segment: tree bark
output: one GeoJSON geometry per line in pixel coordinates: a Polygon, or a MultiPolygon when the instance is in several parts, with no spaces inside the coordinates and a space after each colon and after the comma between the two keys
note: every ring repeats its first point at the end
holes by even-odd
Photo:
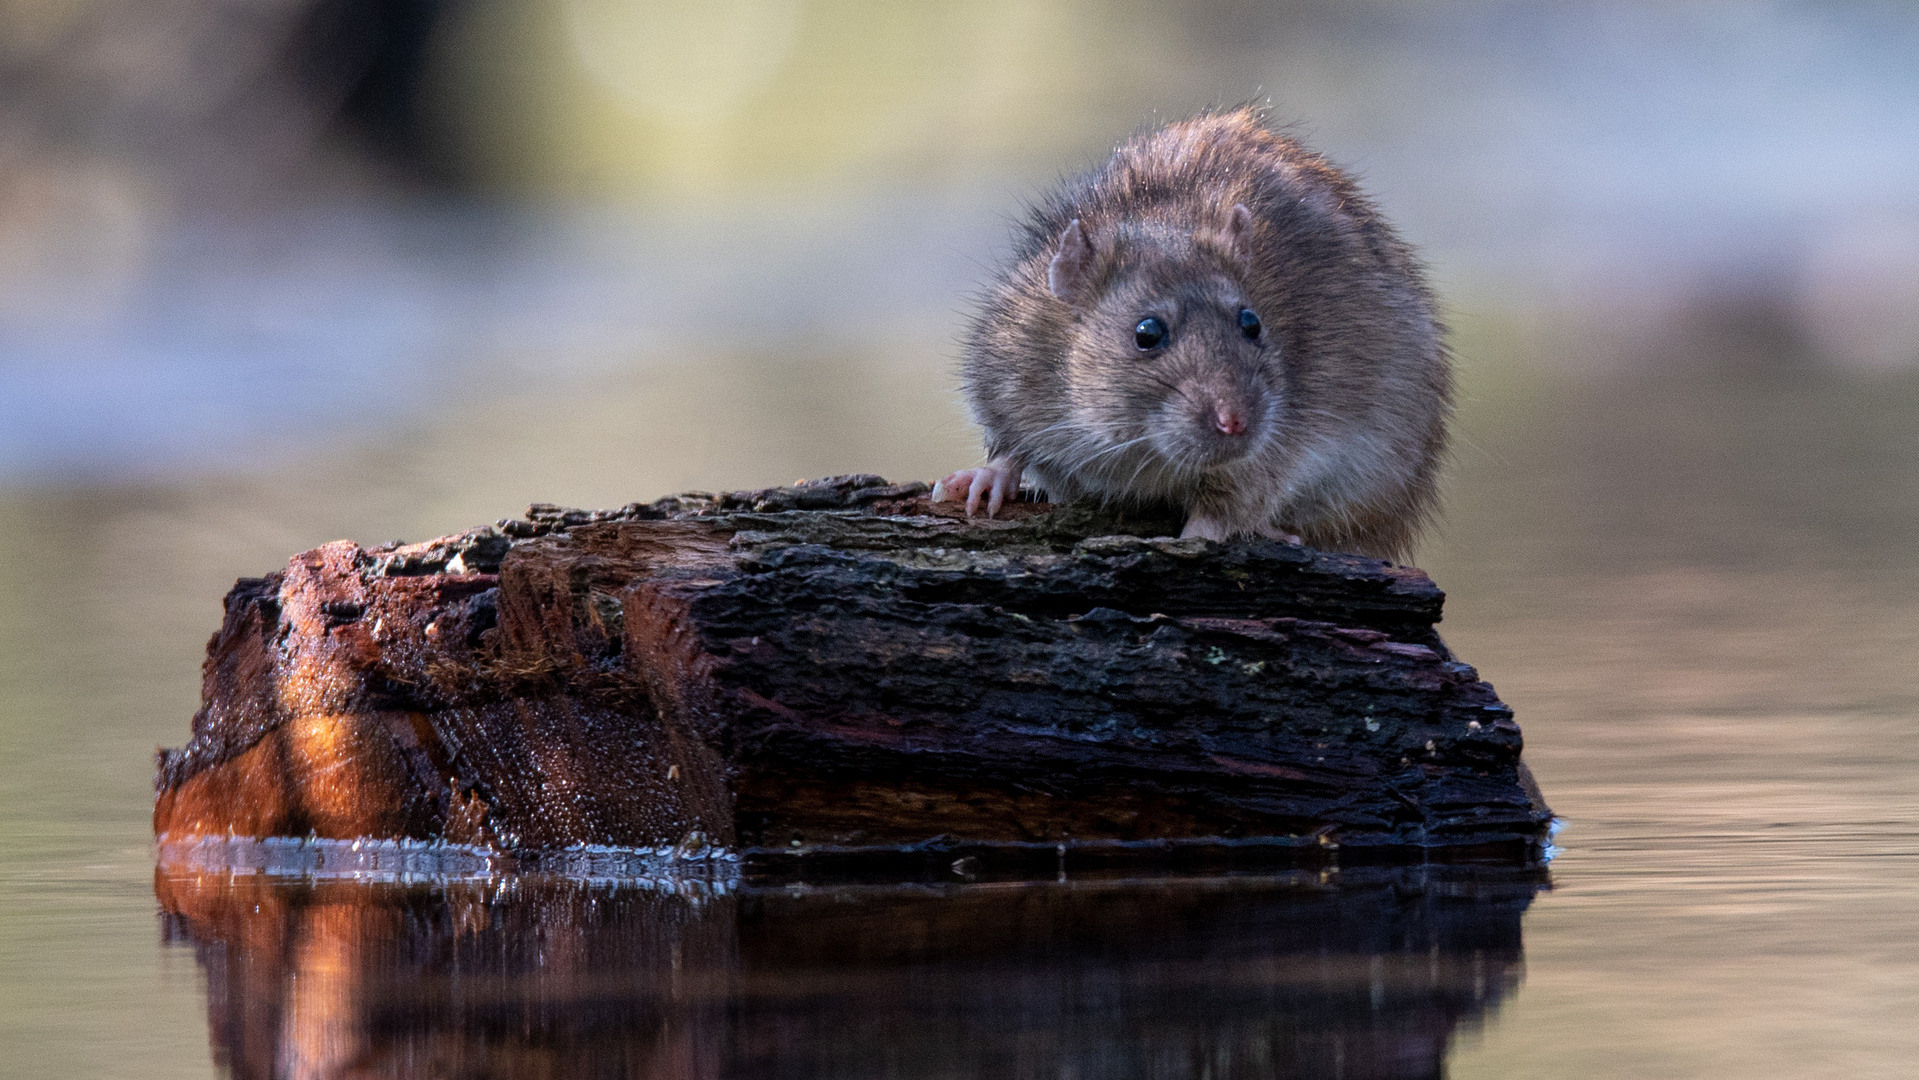
{"type": "Polygon", "coordinates": [[[1435,634],[1444,594],[1418,569],[1276,543],[1177,540],[1178,520],[1021,502],[989,522],[925,500],[925,488],[857,475],[756,492],[684,496],[592,514],[536,504],[526,518],[422,544],[364,549],[342,540],[293,557],[285,571],[236,584],[205,664],[204,702],[187,748],[161,752],[154,829],[165,838],[218,835],[439,840],[528,853],[577,846],[722,848],[765,859],[963,848],[1048,857],[1061,846],[1147,858],[1197,852],[1291,858],[1338,848],[1348,857],[1535,856],[1551,816],[1520,761],[1521,737],[1510,710],[1435,634]]]}

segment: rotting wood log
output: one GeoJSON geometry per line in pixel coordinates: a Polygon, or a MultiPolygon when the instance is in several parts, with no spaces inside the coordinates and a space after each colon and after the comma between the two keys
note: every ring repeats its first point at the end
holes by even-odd
{"type": "Polygon", "coordinates": [[[718,496],[697,493],[592,513],[536,504],[525,518],[421,544],[364,548],[343,540],[295,556],[284,571],[236,583],[210,647],[191,743],[160,755],[153,828],[164,838],[216,835],[435,840],[526,853],[589,845],[811,858],[902,849],[1233,854],[1536,857],[1551,815],[1526,771],[1512,711],[1435,634],[1444,594],[1418,569],[1283,544],[1172,539],[1179,521],[1073,505],[1013,504],[997,520],[969,519],[915,485],[862,475],[718,496]]]}

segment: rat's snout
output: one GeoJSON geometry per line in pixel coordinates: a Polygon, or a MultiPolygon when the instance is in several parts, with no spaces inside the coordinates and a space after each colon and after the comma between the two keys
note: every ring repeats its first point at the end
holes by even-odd
{"type": "Polygon", "coordinates": [[[1199,439],[1213,448],[1213,452],[1225,457],[1237,456],[1245,451],[1255,428],[1259,404],[1256,393],[1238,392],[1234,390],[1196,393],[1198,408],[1193,418],[1199,439]]]}
{"type": "Polygon", "coordinates": [[[1213,405],[1213,424],[1216,431],[1227,436],[1239,436],[1244,434],[1247,428],[1243,409],[1235,404],[1219,401],[1213,405]]]}
{"type": "Polygon", "coordinates": [[[1242,380],[1221,377],[1221,372],[1208,372],[1199,377],[1180,381],[1178,392],[1169,398],[1163,437],[1171,455],[1208,466],[1222,464],[1245,456],[1259,445],[1266,404],[1259,387],[1244,385],[1242,380]]]}

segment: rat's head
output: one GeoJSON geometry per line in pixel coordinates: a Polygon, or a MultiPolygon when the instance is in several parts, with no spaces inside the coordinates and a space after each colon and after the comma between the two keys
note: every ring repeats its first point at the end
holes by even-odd
{"type": "Polygon", "coordinates": [[[1276,440],[1281,391],[1278,342],[1267,325],[1267,315],[1245,286],[1253,221],[1244,205],[1232,205],[1216,226],[1194,232],[1170,226],[1130,225],[1120,235],[1090,236],[1077,218],[1063,232],[1048,267],[1047,289],[1074,312],[1070,342],[1061,361],[1069,416],[1062,424],[1076,440],[1077,474],[1092,487],[1122,488],[1141,495],[1178,495],[1266,449],[1276,440]]]}

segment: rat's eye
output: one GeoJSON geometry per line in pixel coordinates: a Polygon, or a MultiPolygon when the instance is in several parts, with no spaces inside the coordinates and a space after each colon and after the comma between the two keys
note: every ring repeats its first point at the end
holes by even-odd
{"type": "Polygon", "coordinates": [[[1261,333],[1262,325],[1259,316],[1249,308],[1242,308],[1238,315],[1238,324],[1242,333],[1246,338],[1256,340],[1261,333]]]}
{"type": "Polygon", "coordinates": [[[1165,323],[1157,317],[1147,317],[1138,322],[1134,329],[1136,345],[1140,350],[1150,350],[1158,347],[1165,342],[1168,332],[1165,323]]]}

